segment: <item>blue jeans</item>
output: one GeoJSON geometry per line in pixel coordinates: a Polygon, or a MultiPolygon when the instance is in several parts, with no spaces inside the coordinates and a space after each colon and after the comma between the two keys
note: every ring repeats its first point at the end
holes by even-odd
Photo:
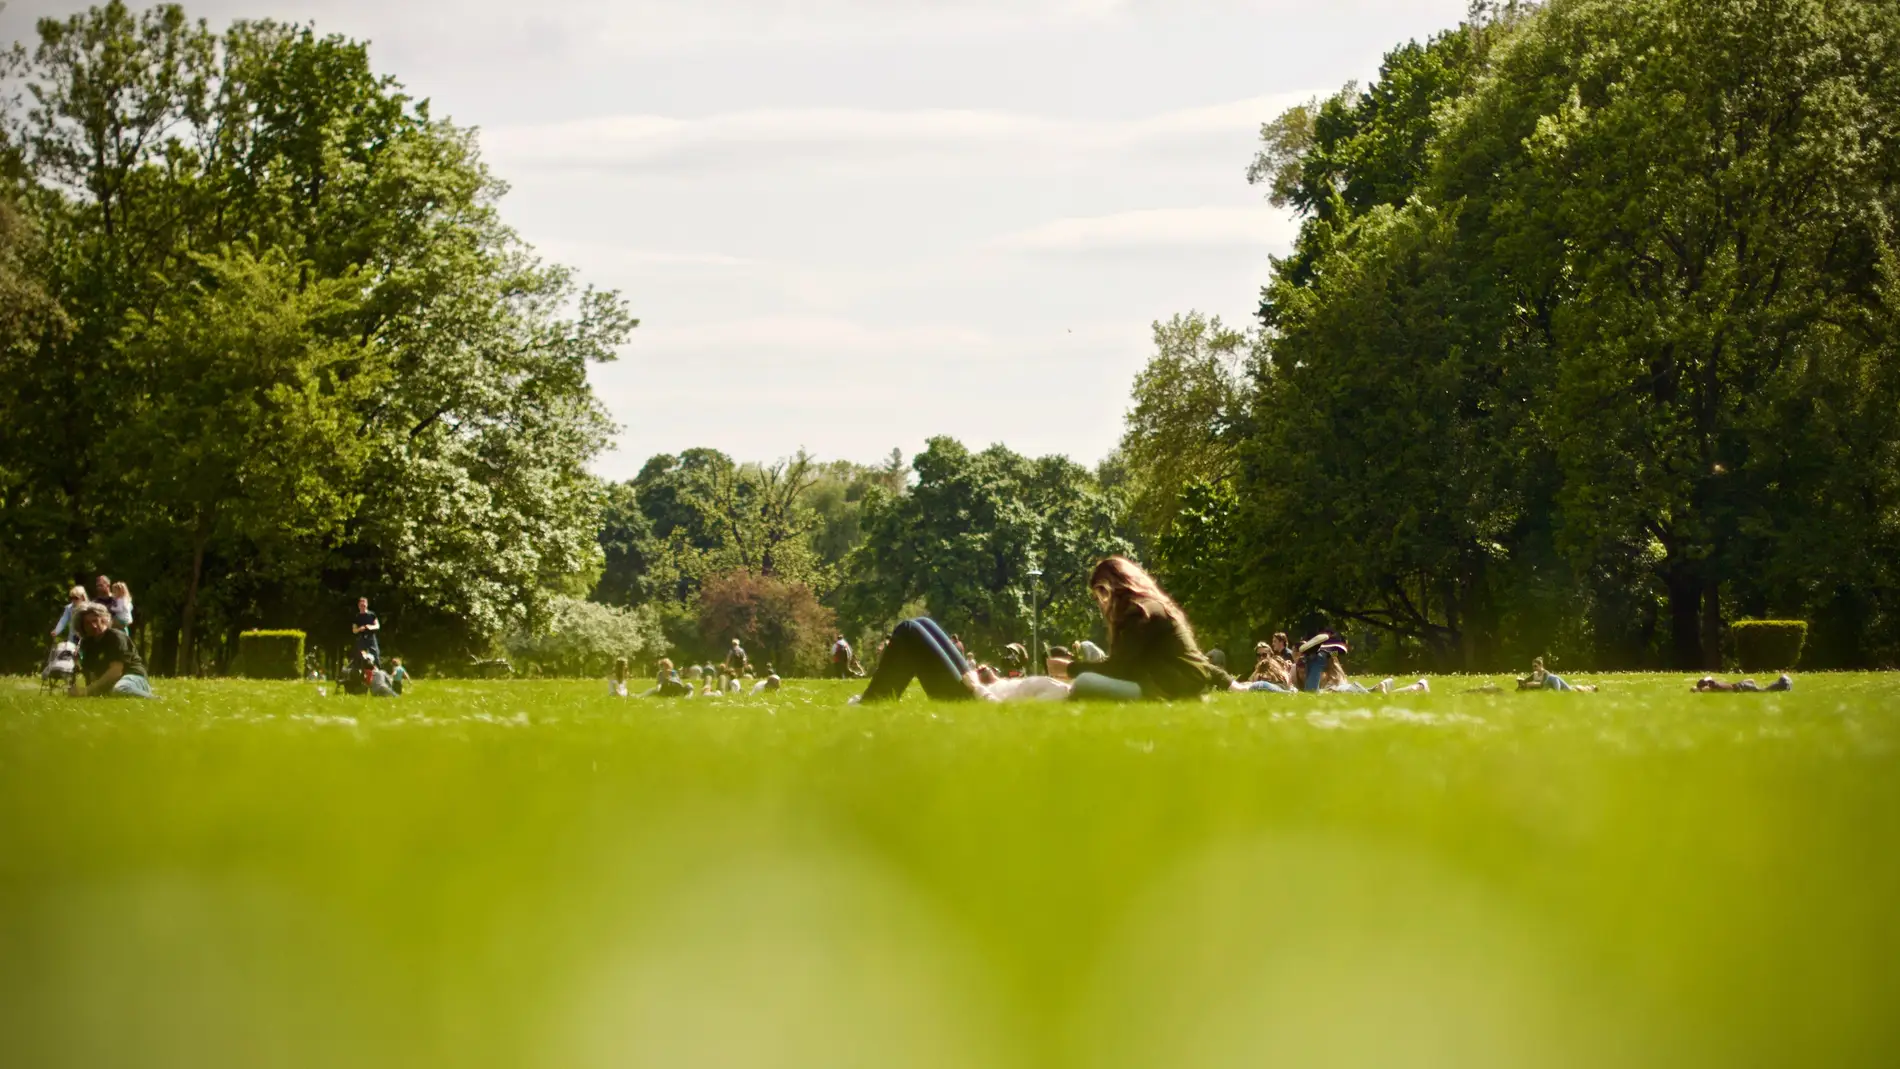
{"type": "Polygon", "coordinates": [[[1574,689],[1563,678],[1554,674],[1546,673],[1542,685],[1542,689],[1557,691],[1568,691],[1574,689]]]}
{"type": "Polygon", "coordinates": [[[1134,682],[1091,672],[1084,672],[1073,678],[1069,701],[1106,701],[1125,702],[1142,700],[1143,694],[1140,685],[1134,682]]]}
{"type": "Polygon", "coordinates": [[[1245,687],[1250,691],[1256,691],[1283,694],[1291,694],[1296,693],[1295,689],[1270,681],[1262,680],[1248,683],[1245,687]]]}
{"type": "Polygon", "coordinates": [[[963,679],[973,669],[945,631],[931,618],[919,617],[901,622],[894,630],[860,701],[865,703],[900,698],[911,681],[916,680],[931,699],[943,701],[970,700],[975,696],[963,679]]]}
{"type": "Polygon", "coordinates": [[[1324,652],[1317,652],[1308,659],[1305,676],[1301,689],[1307,692],[1316,693],[1321,691],[1325,669],[1330,661],[1330,655],[1324,652]]]}
{"type": "Polygon", "coordinates": [[[146,677],[141,675],[122,675],[114,684],[108,696],[117,697],[151,698],[155,697],[146,677]]]}

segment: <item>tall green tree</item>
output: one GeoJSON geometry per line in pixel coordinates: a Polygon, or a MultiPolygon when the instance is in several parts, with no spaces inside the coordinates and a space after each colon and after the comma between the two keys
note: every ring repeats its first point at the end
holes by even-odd
{"type": "Polygon", "coordinates": [[[132,478],[101,446],[113,426],[145,424],[159,383],[177,380],[166,352],[141,340],[144,332],[192,318],[176,295],[200,292],[206,258],[250,248],[260,262],[294,265],[294,293],[351,286],[349,309],[316,323],[325,341],[361,352],[350,446],[366,458],[338,491],[340,532],[314,530],[296,554],[270,554],[240,539],[206,547],[230,581],[191,600],[169,562],[139,563],[143,614],[165,648],[189,626],[225,637],[247,622],[296,623],[341,642],[347,606],[358,592],[376,595],[390,621],[423,647],[477,649],[536,611],[537,601],[599,568],[594,532],[600,492],[586,465],[604,445],[610,424],[586,381],[587,364],[612,358],[635,324],[616,295],[584,289],[567,270],[543,264],[498,217],[504,187],[482,165],[473,133],[438,118],[371,65],[364,44],[272,22],[239,22],[217,34],[173,4],[134,14],[117,0],[66,18],[41,20],[33,47],[14,53],[11,72],[26,95],[1,116],[25,189],[22,207],[43,239],[39,273],[72,329],[9,355],[4,372],[32,399],[0,449],[0,467],[37,488],[38,500],[65,525],[56,539],[0,523],[0,542],[34,558],[38,573],[66,573],[133,555],[122,518],[144,509],[191,514],[170,483],[132,478]],[[322,568],[306,583],[306,562],[320,548],[322,568]]]}
{"type": "Polygon", "coordinates": [[[355,286],[344,280],[298,288],[299,268],[280,257],[261,259],[241,250],[203,263],[205,280],[169,299],[149,320],[135,316],[124,351],[131,363],[155,369],[136,414],[109,431],[98,453],[104,473],[128,504],[117,516],[115,538],[165,550],[183,572],[181,662],[195,667],[198,596],[208,580],[207,563],[261,562],[278,577],[313,574],[357,503],[352,492],[368,454],[368,443],[355,433],[361,405],[381,384],[360,346],[327,333],[328,321],[351,313],[355,286]]]}
{"type": "Polygon", "coordinates": [[[988,651],[1028,637],[1034,612],[1040,611],[1045,636],[1085,634],[1094,629],[1095,609],[1085,587],[1089,570],[1100,557],[1128,551],[1129,545],[1115,533],[1122,502],[1101,490],[1087,470],[1062,457],[1026,458],[999,445],[974,454],[954,439],[938,437],[911,461],[918,480],[909,493],[896,499],[878,495],[866,500],[865,540],[850,560],[851,580],[843,594],[844,616],[854,629],[889,621],[904,605],[920,600],[945,627],[964,636],[972,648],[988,651]],[[1028,575],[1032,566],[1043,570],[1039,582],[1028,575]]]}
{"type": "Polygon", "coordinates": [[[1159,538],[1169,530],[1184,488],[1192,482],[1228,483],[1238,472],[1238,446],[1247,425],[1253,340],[1245,333],[1225,327],[1220,319],[1190,312],[1153,325],[1155,352],[1135,380],[1118,453],[1132,483],[1132,514],[1147,539],[1159,538]]]}

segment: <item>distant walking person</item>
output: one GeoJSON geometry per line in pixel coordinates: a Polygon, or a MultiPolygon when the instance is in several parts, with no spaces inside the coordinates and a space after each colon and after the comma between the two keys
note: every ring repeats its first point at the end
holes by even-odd
{"type": "Polygon", "coordinates": [[[356,638],[356,648],[359,653],[367,653],[378,662],[381,658],[378,634],[380,630],[380,623],[376,614],[369,609],[369,603],[367,597],[360,597],[357,601],[357,615],[351,628],[356,638]]]}
{"type": "Polygon", "coordinates": [[[830,650],[831,677],[838,679],[849,678],[853,652],[843,633],[838,633],[835,638],[830,650]]]}
{"type": "Polygon", "coordinates": [[[77,643],[81,637],[80,622],[80,614],[89,601],[84,586],[74,585],[69,592],[69,600],[51,633],[53,640],[77,643]]]}
{"type": "Polygon", "coordinates": [[[739,640],[736,636],[732,641],[724,663],[728,675],[735,679],[744,675],[749,667],[748,657],[739,640]]]}
{"type": "Polygon", "coordinates": [[[111,597],[106,603],[109,610],[115,627],[119,630],[128,632],[133,622],[133,603],[129,588],[123,581],[111,583],[111,597]]]}
{"type": "Polygon", "coordinates": [[[401,657],[391,659],[390,680],[390,685],[395,694],[399,696],[403,694],[404,688],[410,677],[403,665],[401,657]]]}

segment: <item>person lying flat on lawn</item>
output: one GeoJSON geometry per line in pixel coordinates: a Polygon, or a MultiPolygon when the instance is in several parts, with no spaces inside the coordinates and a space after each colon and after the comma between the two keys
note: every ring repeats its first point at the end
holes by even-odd
{"type": "Polygon", "coordinates": [[[1732,683],[1717,680],[1712,676],[1706,676],[1698,680],[1691,688],[1697,692],[1744,692],[1749,693],[1772,692],[1784,692],[1792,690],[1792,680],[1789,674],[1783,672],[1775,682],[1765,687],[1760,686],[1752,679],[1745,679],[1732,683]]]}
{"type": "Polygon", "coordinates": [[[1276,633],[1272,641],[1257,643],[1255,648],[1256,660],[1255,668],[1249,679],[1237,689],[1283,693],[1293,693],[1295,689],[1292,677],[1293,664],[1289,657],[1284,633],[1276,633]]]}
{"type": "Polygon", "coordinates": [[[689,685],[683,682],[672,661],[667,658],[661,658],[657,664],[655,686],[641,693],[638,697],[691,697],[694,691],[689,685]]]}
{"type": "Polygon", "coordinates": [[[155,697],[146,677],[146,668],[126,632],[114,629],[110,610],[104,604],[88,603],[80,612],[80,625],[85,637],[81,643],[83,663],[88,679],[87,685],[82,692],[75,683],[69,693],[75,697],[93,697],[104,696],[150,698],[155,697]]]}
{"type": "Polygon", "coordinates": [[[1516,680],[1518,690],[1537,690],[1595,692],[1598,688],[1593,685],[1572,685],[1563,678],[1546,670],[1542,656],[1534,658],[1530,676],[1516,680]]]}
{"type": "Polygon", "coordinates": [[[1143,568],[1120,556],[1103,559],[1092,571],[1088,585],[1103,615],[1109,635],[1106,659],[1088,664],[1051,657],[1048,664],[1051,676],[1072,680],[1071,700],[1123,701],[1188,698],[1233,687],[1233,677],[1210,662],[1199,649],[1191,625],[1181,609],[1143,568]]]}

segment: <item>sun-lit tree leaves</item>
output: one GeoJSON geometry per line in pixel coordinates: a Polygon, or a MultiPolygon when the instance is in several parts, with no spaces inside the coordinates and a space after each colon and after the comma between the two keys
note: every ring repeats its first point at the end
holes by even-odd
{"type": "Polygon", "coordinates": [[[34,402],[11,412],[0,471],[35,490],[38,508],[61,519],[58,533],[8,519],[0,539],[49,590],[74,572],[110,567],[140,581],[142,613],[164,664],[187,625],[225,640],[246,623],[304,625],[318,642],[345,640],[348,604],[369,592],[417,650],[475,651],[532,616],[549,592],[590,585],[602,565],[593,533],[601,500],[587,463],[603,448],[611,425],[587,384],[587,365],[612,358],[636,324],[616,295],[585,289],[567,270],[542,263],[498,218],[503,187],[482,165],[473,132],[444,121],[371,66],[366,45],[304,26],[238,21],[220,34],[171,5],[136,14],[116,2],[38,25],[37,40],[11,56],[10,70],[23,94],[5,109],[6,159],[22,177],[21,210],[42,238],[34,269],[72,328],[7,351],[1,372],[34,402]],[[267,551],[256,540],[208,540],[200,596],[190,599],[194,555],[135,535],[123,518],[150,512],[195,516],[190,497],[169,499],[175,483],[145,481],[107,444],[116,428],[148,425],[155,412],[177,415],[178,400],[152,391],[188,372],[145,335],[158,329],[214,337],[229,313],[179,296],[224,291],[204,283],[205,263],[235,248],[289,271],[287,294],[348,292],[347,306],[309,321],[317,343],[355,354],[336,378],[352,407],[336,424],[360,462],[305,492],[326,521],[297,540],[297,553],[267,551]]]}

